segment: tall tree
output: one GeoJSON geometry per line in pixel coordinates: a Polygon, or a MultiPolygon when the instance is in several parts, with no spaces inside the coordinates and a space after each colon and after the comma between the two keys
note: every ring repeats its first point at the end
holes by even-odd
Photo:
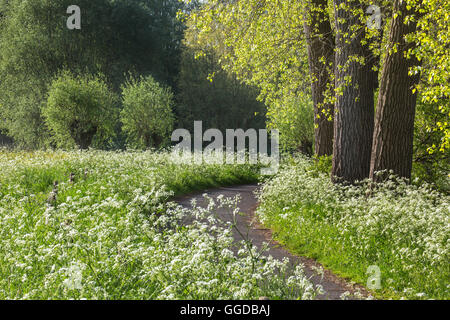
{"type": "Polygon", "coordinates": [[[409,74],[410,68],[419,65],[418,59],[414,55],[406,56],[415,46],[414,42],[406,41],[405,36],[416,31],[419,6],[412,6],[405,0],[395,0],[393,17],[391,23],[388,44],[388,51],[383,67],[377,106],[375,128],[373,139],[373,148],[371,156],[370,177],[376,180],[375,172],[387,169],[402,177],[410,178],[412,167],[414,123],[417,94],[415,87],[419,80],[419,73],[409,74]]]}
{"type": "Polygon", "coordinates": [[[310,0],[308,4],[309,9],[304,24],[304,30],[307,43],[309,67],[311,78],[311,89],[314,108],[314,118],[315,130],[314,134],[315,144],[315,154],[318,156],[331,155],[333,151],[333,122],[330,118],[334,112],[334,107],[333,103],[325,103],[326,92],[332,87],[331,78],[332,67],[334,64],[334,35],[327,10],[327,0],[310,0]]]}
{"type": "Polygon", "coordinates": [[[129,0],[125,1],[105,0],[79,0],[76,4],[81,8],[81,30],[69,30],[66,25],[68,17],[67,8],[74,3],[70,0],[7,0],[0,0],[0,128],[13,137],[16,143],[29,147],[39,147],[47,141],[48,133],[41,114],[41,107],[45,102],[49,84],[61,69],[67,69],[77,74],[101,72],[105,76],[117,93],[127,71],[144,75],[152,74],[158,81],[174,85],[178,73],[181,41],[183,36],[184,24],[176,18],[179,9],[184,7],[179,0],[129,0]]]}
{"type": "Polygon", "coordinates": [[[377,85],[373,70],[373,60],[367,43],[364,19],[365,5],[358,0],[334,0],[336,33],[335,80],[336,94],[332,174],[333,181],[343,181],[352,183],[358,180],[363,180],[369,176],[371,150],[374,122],[374,90],[377,85]]]}
{"type": "MultiPolygon", "coordinates": [[[[195,40],[200,47],[213,48],[219,55],[219,61],[222,68],[237,76],[238,80],[257,87],[260,91],[259,98],[263,100],[267,106],[268,127],[280,129],[282,143],[285,138],[292,139],[295,135],[291,134],[297,129],[298,120],[306,115],[312,126],[314,119],[310,114],[310,104],[301,103],[310,98],[311,84],[308,63],[308,57],[304,30],[305,12],[308,8],[307,0],[268,0],[264,1],[256,0],[211,0],[204,3],[200,9],[193,12],[189,17],[190,26],[188,32],[196,32],[195,40]],[[296,128],[288,129],[289,134],[284,135],[285,128],[296,128]]],[[[292,149],[304,149],[301,145],[308,145],[302,135],[284,145],[292,149]]],[[[320,123],[331,124],[325,121],[320,123]]]]}
{"type": "MultiPolygon", "coordinates": [[[[334,0],[335,20],[330,29],[336,33],[334,73],[330,72],[330,78],[334,78],[335,113],[333,139],[333,177],[350,182],[370,177],[371,162],[374,170],[395,167],[387,163],[400,161],[404,171],[410,172],[410,161],[398,160],[410,147],[408,141],[412,141],[412,129],[414,97],[410,96],[411,90],[404,96],[404,88],[415,84],[414,77],[408,78],[408,71],[423,74],[419,88],[423,103],[436,105],[442,119],[426,129],[440,133],[441,141],[430,146],[431,151],[450,149],[449,92],[449,37],[448,15],[450,2],[445,0],[334,0]],[[385,19],[392,19],[401,11],[391,12],[401,4],[408,11],[420,3],[424,16],[418,19],[416,32],[406,31],[405,35],[418,45],[399,50],[395,38],[415,22],[408,17],[404,26],[399,25],[383,35],[382,28],[374,33],[366,27],[368,17],[364,15],[382,8],[385,19]],[[377,104],[377,130],[374,137],[374,93],[378,85],[378,77],[383,76],[383,85],[380,89],[377,104]],[[397,135],[399,148],[392,145],[396,153],[388,151],[387,138],[394,140],[397,135]],[[421,62],[421,67],[414,63],[404,55],[415,55],[421,62]],[[384,68],[382,73],[378,72],[382,48],[384,68]],[[395,106],[397,102],[410,107],[400,109],[395,106]],[[389,52],[385,53],[386,43],[390,46],[389,52]],[[401,64],[403,69],[396,70],[401,64]],[[396,121],[406,122],[400,125],[396,121]]],[[[330,63],[326,58],[328,23],[323,8],[329,2],[317,0],[265,0],[210,0],[190,17],[199,35],[198,40],[206,39],[212,34],[216,35],[209,42],[210,47],[224,49],[220,59],[225,69],[235,72],[242,80],[259,86],[267,104],[269,119],[282,110],[273,102],[284,96],[292,94],[297,95],[310,90],[304,86],[309,85],[314,93],[314,105],[327,104],[329,100],[321,94],[326,82],[325,72],[330,63]],[[312,84],[304,71],[305,43],[309,51],[307,71],[312,79],[312,84]]],[[[321,110],[316,107],[316,115],[321,110]]],[[[322,152],[318,146],[315,151],[322,152]]]]}

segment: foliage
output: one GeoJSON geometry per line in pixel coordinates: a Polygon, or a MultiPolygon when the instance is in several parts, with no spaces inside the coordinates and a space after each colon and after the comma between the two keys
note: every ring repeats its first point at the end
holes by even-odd
{"type": "Polygon", "coordinates": [[[45,121],[53,136],[52,137],[59,147],[68,148],[76,146],[82,149],[85,149],[91,146],[98,147],[105,147],[105,142],[111,139],[114,135],[114,129],[117,119],[117,99],[110,91],[102,77],[84,76],[74,76],[68,71],[64,72],[53,81],[49,89],[47,102],[42,111],[45,121]]]}
{"type": "Polygon", "coordinates": [[[268,128],[278,129],[280,133],[280,144],[283,149],[289,151],[300,151],[311,156],[314,137],[314,112],[311,97],[309,96],[300,96],[298,97],[286,96],[274,103],[274,104],[268,111],[267,116],[270,120],[268,124],[268,128]]]}
{"type": "MultiPolygon", "coordinates": [[[[420,0],[421,12],[420,17],[416,17],[418,24],[418,28],[417,32],[408,36],[408,40],[416,42],[418,46],[408,54],[415,54],[422,64],[410,72],[415,73],[420,71],[422,80],[417,89],[421,95],[421,102],[427,104],[434,105],[434,112],[441,120],[429,125],[428,129],[439,133],[440,141],[435,141],[429,145],[429,152],[439,151],[446,154],[450,148],[450,50],[450,2],[443,0],[420,0]]],[[[419,5],[417,1],[409,0],[410,6],[415,6],[419,5]]]]}
{"type": "Polygon", "coordinates": [[[139,148],[160,147],[167,142],[173,128],[174,118],[172,111],[173,105],[173,94],[169,88],[163,87],[150,76],[136,78],[132,77],[122,86],[123,108],[121,112],[121,121],[123,125],[122,129],[127,135],[127,141],[129,145],[134,148],[139,148]]]}
{"type": "Polygon", "coordinates": [[[449,233],[450,224],[449,197],[432,189],[426,185],[418,186],[408,185],[402,180],[397,180],[392,176],[384,183],[373,185],[368,181],[355,186],[334,185],[329,179],[329,173],[318,173],[310,159],[295,157],[288,163],[284,164],[277,175],[263,186],[259,199],[261,204],[257,212],[265,225],[274,229],[276,237],[296,253],[316,259],[335,272],[365,285],[369,275],[365,274],[369,266],[374,265],[380,267],[382,289],[376,292],[380,296],[398,298],[403,297],[412,299],[429,298],[448,299],[450,295],[448,281],[450,275],[449,262],[449,233]]]}
{"type": "MultiPolygon", "coordinates": [[[[311,22],[311,13],[321,9],[311,6],[311,1],[258,1],[254,0],[232,1],[215,1],[207,1],[202,7],[189,16],[188,32],[193,33],[195,42],[206,48],[212,48],[219,54],[221,65],[224,69],[236,73],[239,79],[258,86],[261,90],[261,97],[267,102],[270,126],[280,126],[279,117],[274,120],[269,116],[284,112],[281,98],[308,95],[310,79],[307,61],[306,44],[303,26],[311,22]]],[[[439,149],[442,153],[448,146],[449,101],[448,86],[448,34],[449,18],[448,1],[440,0],[408,0],[408,11],[412,7],[419,7],[418,14],[401,17],[407,23],[413,20],[418,20],[418,32],[407,35],[407,39],[417,44],[407,55],[408,59],[413,54],[422,61],[420,66],[410,71],[414,73],[421,72],[422,81],[418,88],[410,88],[422,92],[423,103],[436,105],[434,113],[443,113],[442,120],[428,128],[441,133],[440,142],[427,145],[430,152],[439,149]]],[[[348,11],[348,16],[356,19],[353,28],[344,34],[348,41],[362,32],[366,33],[360,42],[367,54],[350,56],[343,66],[325,66],[337,70],[345,70],[353,65],[361,67],[368,63],[373,64],[373,70],[376,74],[381,68],[388,50],[380,50],[386,47],[389,35],[390,21],[398,16],[398,12],[393,12],[392,1],[359,0],[340,3],[338,8],[334,8],[329,0],[328,7],[324,9],[329,17],[334,33],[336,29],[336,21],[333,17],[336,9],[348,11]],[[364,28],[369,18],[365,13],[369,5],[376,5],[382,8],[384,30],[364,28]],[[381,64],[377,63],[380,55],[381,64]]],[[[351,85],[352,79],[348,75],[343,83],[336,88],[327,88],[325,103],[333,103],[336,96],[343,94],[345,87],[351,85]]],[[[398,50],[397,44],[391,44],[392,50],[398,50]]],[[[346,23],[345,19],[340,19],[339,23],[346,23]]],[[[286,121],[283,126],[290,126],[286,121]]]]}
{"type": "Polygon", "coordinates": [[[432,184],[443,192],[450,193],[450,149],[443,149],[442,152],[436,150],[430,151],[430,146],[439,144],[442,138],[442,134],[439,130],[434,130],[439,122],[445,122],[446,115],[435,111],[438,107],[438,103],[423,103],[420,96],[417,107],[415,120],[414,141],[413,172],[412,178],[414,182],[420,184],[424,182],[432,184]]]}
{"type": "Polygon", "coordinates": [[[281,134],[282,144],[285,149],[308,149],[307,145],[311,142],[310,131],[311,125],[306,123],[311,120],[309,111],[309,107],[303,108],[297,107],[309,105],[306,101],[310,98],[310,80],[308,74],[307,54],[304,39],[302,35],[303,25],[302,15],[304,8],[300,1],[268,1],[262,2],[250,0],[236,2],[210,1],[199,9],[194,11],[188,18],[186,36],[189,47],[196,48],[197,56],[208,55],[213,51],[218,57],[219,65],[227,72],[234,75],[241,81],[259,89],[259,97],[267,106],[268,127],[278,129],[281,134]],[[294,136],[297,132],[301,136],[294,136]],[[293,127],[300,124],[299,128],[293,127]]]}
{"type": "Polygon", "coordinates": [[[44,98],[46,93],[47,84],[40,80],[35,78],[32,79],[26,76],[19,76],[5,75],[0,84],[0,89],[1,93],[0,98],[0,130],[4,131],[8,136],[14,139],[14,144],[20,147],[37,148],[42,147],[47,145],[49,138],[49,133],[44,123],[43,117],[40,111],[42,106],[45,102],[44,98]]]}
{"type": "Polygon", "coordinates": [[[313,172],[315,170],[320,173],[324,173],[329,175],[331,173],[332,165],[332,156],[322,156],[315,159],[314,164],[314,168],[313,172]]]}
{"type": "Polygon", "coordinates": [[[239,79],[261,88],[261,93],[268,103],[289,93],[293,94],[302,92],[304,88],[309,88],[309,81],[307,69],[307,57],[302,33],[303,27],[302,23],[303,7],[302,1],[263,1],[247,0],[235,2],[231,1],[208,1],[208,2],[189,16],[188,33],[194,33],[193,39],[204,48],[210,47],[220,54],[220,61],[223,68],[236,74],[239,79]]]}
{"type": "MultiPolygon", "coordinates": [[[[248,165],[181,165],[168,153],[132,152],[39,152],[33,153],[0,151],[0,255],[0,299],[255,299],[263,295],[273,299],[312,299],[318,291],[307,279],[300,267],[291,270],[288,263],[269,258],[256,257],[255,247],[248,248],[242,243],[233,243],[231,226],[215,220],[213,203],[206,209],[183,210],[167,200],[180,186],[185,192],[218,184],[255,181],[258,171],[248,165]],[[51,190],[54,179],[59,181],[55,201],[49,204],[45,200],[51,190]],[[198,221],[186,226],[180,222],[197,215],[198,221]],[[73,182],[67,181],[70,172],[74,173],[73,182]]],[[[221,203],[236,212],[235,199],[221,203]]]]}
{"type": "Polygon", "coordinates": [[[192,131],[194,121],[201,120],[205,128],[216,128],[223,131],[234,128],[241,128],[245,130],[250,128],[259,129],[265,127],[265,107],[263,103],[256,101],[257,89],[239,82],[233,75],[229,75],[220,68],[217,61],[217,55],[211,52],[195,59],[195,52],[199,50],[191,47],[185,47],[182,56],[181,66],[178,84],[177,106],[176,110],[178,121],[178,126],[192,131]],[[213,79],[208,78],[213,74],[213,79]]]}
{"type": "Polygon", "coordinates": [[[3,119],[0,125],[18,144],[32,148],[44,147],[48,136],[40,110],[46,99],[48,85],[59,72],[64,69],[79,74],[103,74],[114,91],[118,92],[125,75],[129,71],[145,75],[151,74],[160,81],[174,85],[179,66],[180,47],[184,26],[176,17],[177,12],[184,6],[179,0],[128,0],[124,1],[106,0],[81,0],[76,3],[81,9],[82,21],[80,30],[69,30],[66,26],[68,15],[65,10],[74,2],[67,0],[56,1],[52,0],[0,1],[0,76],[2,80],[0,84],[0,118],[3,119]]]}

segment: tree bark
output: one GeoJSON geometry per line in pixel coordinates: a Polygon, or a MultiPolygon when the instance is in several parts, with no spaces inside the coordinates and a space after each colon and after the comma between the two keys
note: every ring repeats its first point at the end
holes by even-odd
{"type": "Polygon", "coordinates": [[[328,117],[321,110],[325,110],[332,115],[334,114],[334,104],[324,104],[324,97],[327,90],[327,86],[331,85],[330,66],[334,64],[334,38],[329,17],[326,10],[327,4],[327,0],[310,0],[309,8],[314,8],[307,13],[307,20],[304,25],[304,29],[306,37],[308,49],[308,56],[310,73],[312,80],[311,85],[314,110],[314,119],[315,129],[314,136],[315,140],[314,151],[317,156],[331,155],[333,151],[333,121],[328,120],[328,117]]]}
{"type": "Polygon", "coordinates": [[[336,94],[333,153],[332,178],[333,182],[346,182],[353,183],[358,180],[362,180],[369,177],[371,151],[374,123],[374,91],[377,86],[377,75],[372,69],[377,60],[373,59],[369,49],[360,42],[366,37],[365,24],[351,11],[361,6],[359,0],[334,0],[337,35],[336,40],[335,79],[336,94]],[[347,10],[340,7],[341,3],[352,9],[347,10]],[[364,57],[364,64],[357,60],[364,57]]]}
{"type": "Polygon", "coordinates": [[[419,80],[420,75],[409,76],[408,72],[411,67],[419,63],[417,59],[413,57],[406,59],[405,54],[409,49],[414,47],[414,43],[405,42],[405,35],[416,31],[416,23],[411,21],[407,25],[403,21],[405,16],[415,12],[406,10],[406,1],[394,0],[394,11],[399,13],[398,17],[392,20],[388,42],[391,51],[394,47],[398,49],[388,52],[383,68],[376,113],[375,128],[373,138],[373,147],[371,156],[370,177],[374,180],[384,179],[381,175],[377,177],[375,173],[381,170],[393,170],[395,174],[407,178],[411,178],[413,147],[414,120],[417,95],[412,91],[419,80]]]}

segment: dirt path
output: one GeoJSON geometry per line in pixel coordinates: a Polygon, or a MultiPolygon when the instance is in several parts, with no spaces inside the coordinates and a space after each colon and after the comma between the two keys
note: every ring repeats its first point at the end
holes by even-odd
{"type": "MultiPolygon", "coordinates": [[[[356,290],[360,290],[365,296],[368,293],[362,287],[349,284],[349,283],[324,268],[324,274],[323,278],[314,271],[314,268],[318,268],[322,266],[312,259],[296,256],[292,254],[286,249],[272,239],[272,234],[271,230],[263,227],[256,219],[254,212],[257,207],[257,200],[253,192],[257,189],[257,185],[243,185],[235,187],[225,187],[213,189],[204,192],[178,197],[174,200],[181,205],[185,207],[191,207],[190,203],[192,199],[196,199],[198,205],[204,205],[203,193],[205,193],[214,198],[221,194],[227,197],[233,197],[237,194],[241,194],[241,200],[239,206],[240,210],[246,215],[237,217],[237,227],[243,231],[248,232],[248,237],[258,248],[262,247],[264,243],[270,243],[268,254],[280,260],[286,257],[294,264],[302,263],[305,267],[305,273],[314,284],[320,284],[324,287],[325,294],[318,296],[317,299],[322,300],[335,300],[340,299],[341,294],[347,291],[353,294],[356,290]]],[[[232,221],[232,217],[229,210],[219,209],[218,215],[225,221],[232,221]]],[[[236,231],[233,236],[237,240],[242,240],[242,238],[236,231]]]]}

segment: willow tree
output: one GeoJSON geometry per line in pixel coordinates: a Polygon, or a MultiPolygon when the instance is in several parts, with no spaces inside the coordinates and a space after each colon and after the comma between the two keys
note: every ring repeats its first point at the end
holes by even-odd
{"type": "Polygon", "coordinates": [[[45,104],[48,87],[60,70],[67,69],[77,74],[95,74],[99,72],[105,75],[115,91],[118,92],[125,75],[130,70],[146,75],[150,73],[159,80],[173,85],[178,71],[178,63],[180,55],[180,47],[184,26],[176,18],[176,13],[184,6],[177,0],[141,0],[125,1],[103,0],[80,0],[75,2],[81,9],[81,30],[71,30],[67,28],[67,21],[70,16],[67,12],[67,8],[74,3],[70,0],[0,0],[0,129],[6,129],[7,134],[14,138],[15,143],[34,149],[45,144],[49,134],[44,122],[40,107],[45,104]]]}

